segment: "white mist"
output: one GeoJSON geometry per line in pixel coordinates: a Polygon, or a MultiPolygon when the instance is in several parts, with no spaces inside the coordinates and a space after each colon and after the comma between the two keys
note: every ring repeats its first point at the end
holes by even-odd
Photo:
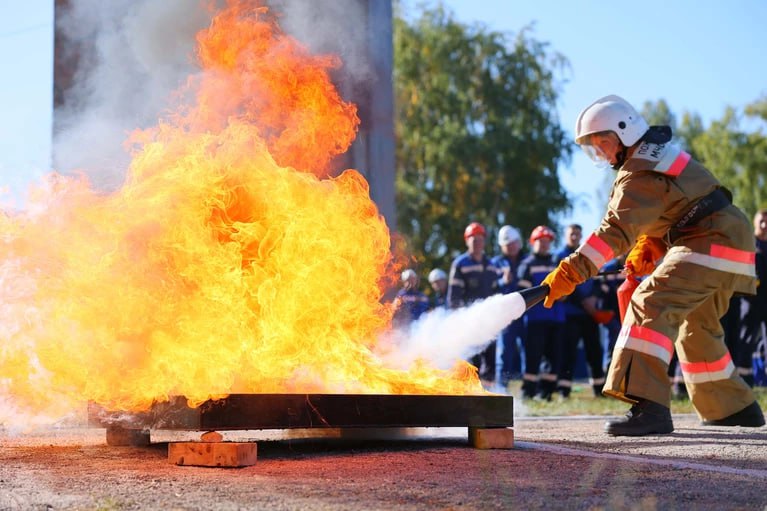
{"type": "Polygon", "coordinates": [[[447,369],[453,366],[457,360],[467,359],[481,351],[498,337],[501,331],[513,321],[522,316],[526,308],[524,299],[518,292],[504,295],[495,295],[461,309],[437,309],[424,314],[406,330],[394,331],[387,340],[397,347],[385,355],[386,359],[401,367],[407,367],[417,359],[426,359],[438,368],[447,369]]]}

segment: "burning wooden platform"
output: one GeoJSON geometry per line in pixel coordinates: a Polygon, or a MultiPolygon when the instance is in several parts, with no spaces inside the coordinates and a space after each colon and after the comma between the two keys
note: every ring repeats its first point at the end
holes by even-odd
{"type": "MultiPolygon", "coordinates": [[[[238,430],[361,428],[469,427],[469,443],[477,448],[511,448],[513,444],[513,397],[503,395],[391,395],[343,394],[232,394],[223,399],[207,401],[196,408],[189,407],[184,396],[174,396],[167,402],[155,404],[149,411],[137,413],[112,412],[95,405],[90,406],[88,415],[90,425],[106,428],[108,445],[148,445],[151,430],[221,431],[238,430]]],[[[243,466],[255,462],[255,443],[221,442],[221,435],[203,435],[203,442],[185,442],[186,447],[181,448],[171,443],[169,457],[174,463],[213,466],[243,466]]]]}

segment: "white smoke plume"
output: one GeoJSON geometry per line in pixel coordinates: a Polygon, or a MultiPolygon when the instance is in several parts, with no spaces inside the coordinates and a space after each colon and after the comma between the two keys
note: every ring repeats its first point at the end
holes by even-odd
{"type": "Polygon", "coordinates": [[[386,336],[384,345],[394,349],[382,354],[385,359],[401,367],[407,367],[418,359],[428,360],[438,367],[445,369],[452,367],[457,360],[466,359],[479,352],[495,340],[502,330],[525,312],[525,301],[518,292],[505,295],[496,295],[463,308],[454,310],[436,309],[422,316],[409,327],[408,331],[396,330],[386,336]]]}
{"type": "Polygon", "coordinates": [[[279,20],[282,28],[309,48],[315,53],[340,55],[343,65],[341,71],[343,75],[342,86],[354,88],[373,79],[370,61],[371,56],[365,52],[368,45],[361,42],[370,36],[366,23],[349,23],[343,26],[343,36],[339,35],[339,19],[362,20],[371,15],[370,7],[366,7],[369,2],[357,0],[336,0],[316,2],[301,0],[270,0],[269,4],[275,12],[280,13],[279,20]]]}
{"type": "Polygon", "coordinates": [[[55,111],[53,152],[55,170],[64,173],[83,171],[98,188],[114,189],[122,184],[129,157],[123,146],[127,134],[136,129],[154,125],[169,102],[171,95],[196,69],[194,63],[194,35],[210,22],[210,14],[199,3],[186,0],[164,0],[160,2],[147,0],[75,0],[59,14],[57,29],[67,42],[67,48],[76,52],[78,65],[71,87],[62,93],[66,103],[55,111]]]}

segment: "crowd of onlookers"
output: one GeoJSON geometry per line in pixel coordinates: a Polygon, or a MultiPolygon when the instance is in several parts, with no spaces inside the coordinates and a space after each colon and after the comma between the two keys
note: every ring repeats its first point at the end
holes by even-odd
{"type": "MultiPolygon", "coordinates": [[[[574,380],[588,378],[594,396],[600,397],[611,355],[621,327],[617,291],[624,279],[622,257],[607,263],[597,276],[579,285],[573,293],[549,309],[538,304],[507,326],[496,340],[469,360],[477,369],[486,388],[507,389],[510,381],[521,379],[521,397],[549,400],[555,395],[570,397],[574,380]]],[[[497,254],[490,255],[486,245],[487,233],[483,225],[474,221],[463,230],[467,250],[453,260],[449,272],[434,267],[428,274],[429,288],[425,294],[419,287],[420,278],[414,269],[402,271],[402,286],[395,299],[395,323],[401,326],[416,320],[425,312],[440,307],[455,309],[499,293],[508,294],[539,285],[561,260],[580,247],[583,234],[582,226],[573,223],[565,228],[562,249],[553,250],[557,235],[550,227],[541,225],[532,230],[525,245],[520,230],[510,225],[503,225],[497,232],[497,254]]],[[[767,324],[767,210],[761,210],[753,217],[757,250],[756,269],[760,284],[756,296],[736,296],[732,298],[728,313],[721,319],[725,340],[740,375],[749,385],[765,385],[765,328],[767,324]]],[[[668,367],[675,393],[680,397],[687,396],[682,375],[675,358],[668,367]]]]}

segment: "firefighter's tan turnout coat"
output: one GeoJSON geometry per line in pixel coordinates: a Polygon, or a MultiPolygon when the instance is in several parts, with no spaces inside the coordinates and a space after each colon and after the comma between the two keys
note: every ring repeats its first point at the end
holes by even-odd
{"type": "MultiPolygon", "coordinates": [[[[756,285],[754,261],[755,244],[749,221],[737,207],[728,205],[686,228],[683,235],[674,240],[663,260],[635,291],[616,344],[603,393],[630,402],[642,397],[669,407],[671,392],[667,371],[675,346],[691,400],[701,419],[714,420],[723,418],[741,410],[754,401],[754,394],[737,373],[723,339],[723,330],[718,320],[726,311],[733,292],[754,294],[756,285]]],[[[595,275],[606,262],[630,249],[640,234],[662,238],[702,198],[722,185],[708,170],[675,145],[639,142],[617,173],[606,212],[599,227],[568,260],[584,280],[595,275]]]]}

